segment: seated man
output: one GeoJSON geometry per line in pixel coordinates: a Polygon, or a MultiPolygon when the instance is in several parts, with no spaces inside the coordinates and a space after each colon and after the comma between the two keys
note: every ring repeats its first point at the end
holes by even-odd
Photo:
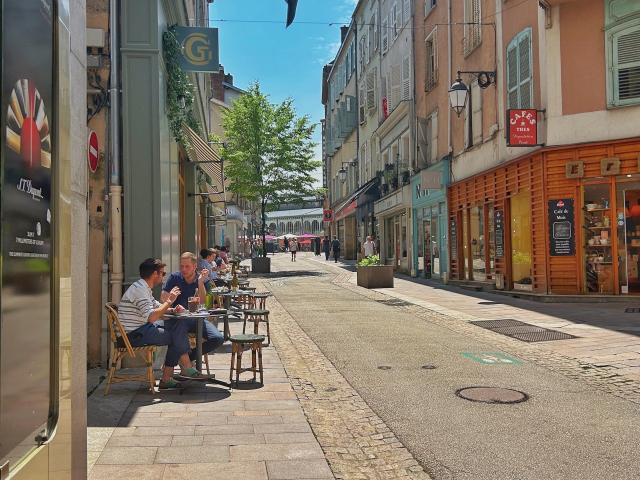
{"type": "Polygon", "coordinates": [[[182,375],[188,377],[197,377],[198,373],[191,365],[189,357],[188,325],[186,321],[175,320],[166,324],[160,318],[170,310],[171,305],[181,293],[178,287],[171,288],[161,304],[153,297],[152,288],[161,284],[165,275],[165,264],[159,259],[148,258],[141,263],[139,267],[140,279],[131,285],[122,297],[118,309],[118,315],[121,322],[133,347],[148,345],[168,346],[161,379],[159,383],[159,389],[179,388],[179,383],[172,378],[175,366],[179,364],[182,370],[182,375]]]}
{"type": "Polygon", "coordinates": [[[217,272],[217,267],[214,267],[214,263],[215,254],[213,249],[202,249],[200,252],[200,257],[202,257],[198,259],[198,270],[206,269],[209,272],[208,281],[213,283],[217,286],[223,286],[227,283],[220,279],[217,272]]]}
{"type": "MultiPolygon", "coordinates": [[[[190,297],[199,296],[202,303],[206,297],[206,291],[211,287],[208,278],[209,272],[205,269],[200,270],[200,272],[196,272],[197,260],[196,255],[190,252],[184,252],[180,258],[180,271],[172,273],[169,277],[164,286],[161,295],[161,301],[166,301],[169,297],[170,293],[174,287],[179,287],[180,293],[172,303],[186,308],[190,297]]],[[[204,321],[203,336],[205,340],[202,345],[202,351],[204,355],[214,351],[224,342],[223,335],[210,322],[204,321]]],[[[196,332],[196,319],[185,319],[188,325],[188,330],[191,334],[196,332]]],[[[189,356],[192,361],[196,359],[196,353],[194,349],[189,356]]]]}

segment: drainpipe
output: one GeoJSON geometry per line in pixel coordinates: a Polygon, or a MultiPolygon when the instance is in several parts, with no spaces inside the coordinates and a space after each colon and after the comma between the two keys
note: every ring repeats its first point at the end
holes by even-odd
{"type": "MultiPolygon", "coordinates": [[[[448,0],[447,4],[448,42],[447,40],[448,57],[447,85],[452,85],[452,64],[453,60],[452,55],[452,27],[451,23],[452,15],[452,0],[448,0]]],[[[452,114],[450,106],[447,106],[447,121],[448,127],[447,131],[448,141],[448,152],[450,157],[449,161],[450,171],[452,167],[452,156],[453,152],[452,139],[452,134],[451,130],[452,126],[452,114]]]]}
{"type": "Polygon", "coordinates": [[[110,0],[109,20],[110,24],[110,87],[109,91],[110,101],[110,130],[111,178],[109,190],[110,199],[111,251],[111,273],[110,277],[111,291],[111,301],[116,303],[120,301],[124,276],[123,271],[122,232],[122,191],[120,165],[120,106],[119,89],[120,85],[119,70],[119,38],[118,34],[119,22],[118,0],[110,0]]]}

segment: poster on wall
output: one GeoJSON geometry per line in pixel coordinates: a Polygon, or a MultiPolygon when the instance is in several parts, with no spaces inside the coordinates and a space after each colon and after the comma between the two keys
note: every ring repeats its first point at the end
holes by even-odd
{"type": "Polygon", "coordinates": [[[496,210],[494,218],[495,242],[495,257],[501,258],[504,257],[504,210],[496,210]]]}
{"type": "Polygon", "coordinates": [[[51,294],[50,274],[53,213],[51,207],[52,170],[56,161],[53,137],[55,115],[53,90],[54,82],[54,31],[55,5],[53,0],[3,0],[2,5],[2,59],[1,96],[2,174],[1,197],[2,232],[1,237],[2,265],[0,357],[0,458],[18,456],[35,441],[35,436],[42,431],[48,421],[50,402],[51,294]]]}
{"type": "Polygon", "coordinates": [[[457,261],[458,257],[458,251],[457,228],[457,223],[455,218],[450,218],[450,239],[451,261],[457,261]]]}
{"type": "Polygon", "coordinates": [[[575,255],[575,236],[574,213],[574,204],[573,199],[548,200],[549,229],[550,233],[550,256],[570,256],[575,255]]]}

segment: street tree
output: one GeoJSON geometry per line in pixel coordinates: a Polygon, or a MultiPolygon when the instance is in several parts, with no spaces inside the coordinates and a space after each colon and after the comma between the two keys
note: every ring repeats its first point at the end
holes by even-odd
{"type": "Polygon", "coordinates": [[[277,209],[282,203],[301,203],[304,197],[316,196],[322,193],[315,185],[314,170],[321,166],[321,162],[314,159],[315,144],[311,139],[315,127],[307,116],[297,117],[292,99],[288,99],[279,104],[270,103],[268,96],[261,91],[259,83],[252,84],[246,94],[239,97],[230,109],[223,114],[223,126],[225,134],[225,142],[222,150],[225,176],[229,179],[229,190],[259,205],[261,218],[262,254],[266,258],[266,213],[277,209]]]}

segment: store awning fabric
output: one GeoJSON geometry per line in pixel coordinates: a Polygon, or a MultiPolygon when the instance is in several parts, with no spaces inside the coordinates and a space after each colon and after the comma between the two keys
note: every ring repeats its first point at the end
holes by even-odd
{"type": "Polygon", "coordinates": [[[221,193],[223,189],[223,173],[221,160],[219,154],[207,144],[207,142],[203,139],[193,130],[184,124],[183,128],[189,144],[187,149],[190,159],[200,167],[211,179],[213,183],[212,187],[217,187],[218,191],[217,193],[221,193]]]}
{"type": "Polygon", "coordinates": [[[375,178],[362,186],[351,195],[348,200],[343,203],[336,209],[335,214],[335,219],[340,220],[354,212],[357,206],[357,200],[360,196],[368,191],[372,186],[376,184],[378,178],[375,178]]]}

